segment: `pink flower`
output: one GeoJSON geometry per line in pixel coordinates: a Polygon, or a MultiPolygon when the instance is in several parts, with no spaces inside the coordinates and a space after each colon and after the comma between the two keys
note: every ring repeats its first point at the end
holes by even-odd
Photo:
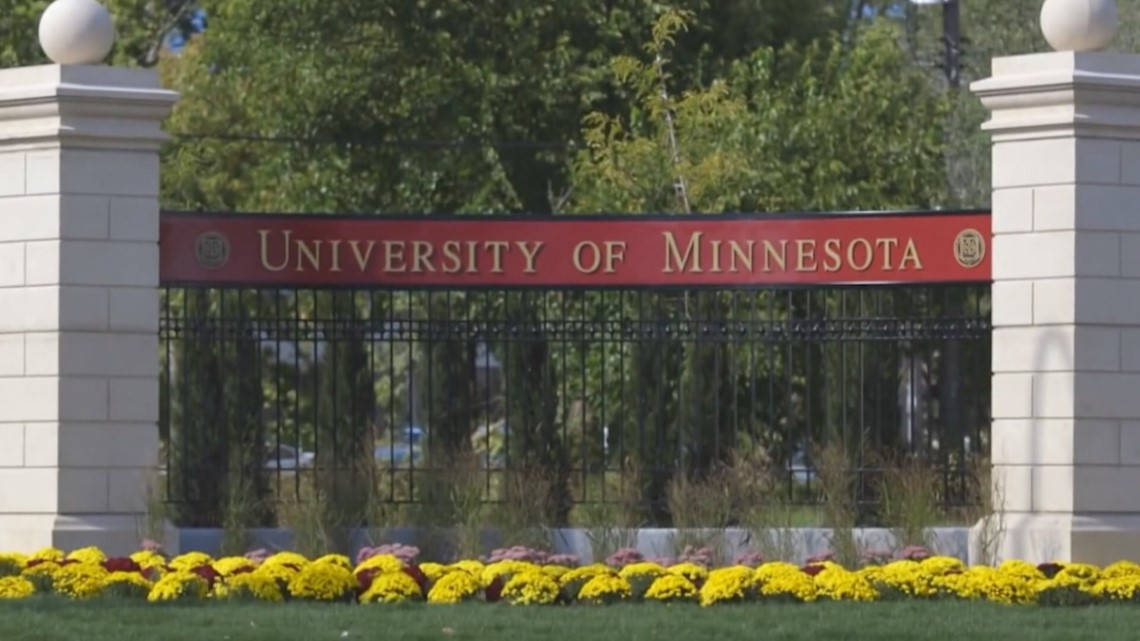
{"type": "Polygon", "coordinates": [[[751,567],[757,567],[762,564],[764,560],[762,556],[758,551],[751,550],[738,556],[735,560],[735,564],[751,567]]]}
{"type": "Polygon", "coordinates": [[[909,560],[920,561],[929,557],[932,556],[930,550],[922,546],[911,545],[904,548],[900,554],[901,558],[909,560]]]}
{"type": "Polygon", "coordinates": [[[633,548],[626,547],[617,550],[606,559],[606,564],[615,567],[622,567],[629,564],[643,561],[644,557],[640,552],[633,548]]]}

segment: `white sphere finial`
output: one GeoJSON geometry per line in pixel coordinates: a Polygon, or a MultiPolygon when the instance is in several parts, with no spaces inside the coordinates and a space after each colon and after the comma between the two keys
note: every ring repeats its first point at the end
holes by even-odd
{"type": "Polygon", "coordinates": [[[1049,44],[1057,51],[1094,51],[1103,49],[1109,46],[1117,33],[1119,22],[1117,8],[1115,0],[1046,0],[1042,8],[1040,21],[1043,33],[1049,44]]]}
{"type": "Polygon", "coordinates": [[[114,27],[109,11],[96,0],[55,0],[42,14],[39,24],[39,38],[42,49],[53,62],[64,65],[81,64],[100,64],[111,50],[115,37],[114,27]]]}

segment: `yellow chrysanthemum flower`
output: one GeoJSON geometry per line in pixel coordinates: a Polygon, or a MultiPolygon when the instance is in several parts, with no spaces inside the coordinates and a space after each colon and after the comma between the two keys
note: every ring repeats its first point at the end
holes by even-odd
{"type": "Polygon", "coordinates": [[[401,570],[376,575],[368,589],[360,597],[360,603],[400,603],[410,600],[417,600],[423,598],[422,590],[417,582],[406,573],[401,570]]]}
{"type": "Polygon", "coordinates": [[[50,561],[57,563],[65,559],[65,555],[63,551],[57,548],[51,547],[47,547],[39,550],[32,554],[29,560],[50,561]]]}
{"type": "MultiPolygon", "coordinates": [[[[786,574],[802,573],[802,570],[797,566],[793,564],[784,562],[767,562],[752,570],[743,566],[734,566],[737,568],[745,568],[753,573],[753,578],[759,585],[773,578],[786,574]]],[[[718,572],[733,568],[722,568],[713,572],[718,572]]]]}
{"type": "Polygon", "coordinates": [[[533,563],[513,560],[504,560],[486,565],[480,575],[480,579],[484,587],[488,586],[497,578],[503,576],[508,576],[529,571],[540,571],[541,567],[533,563]]]}
{"type": "Polygon", "coordinates": [[[687,579],[695,585],[705,580],[708,575],[708,569],[701,565],[690,562],[678,563],[667,568],[669,572],[683,577],[687,579]]]}
{"type": "Polygon", "coordinates": [[[459,560],[445,567],[448,572],[458,569],[466,571],[476,577],[480,576],[483,570],[486,566],[478,560],[459,560]]]}
{"type": "Polygon", "coordinates": [[[85,564],[100,564],[108,558],[100,549],[94,546],[89,546],[74,550],[67,555],[66,559],[76,561],[85,564]]]}
{"type": "Polygon", "coordinates": [[[873,601],[878,598],[878,593],[867,579],[862,575],[847,570],[837,565],[826,567],[813,578],[818,596],[832,600],[873,601]]]}
{"type": "Polygon", "coordinates": [[[996,569],[1000,572],[1004,574],[1021,578],[1028,581],[1045,580],[1045,575],[1034,565],[1022,560],[1006,560],[996,569]]]}
{"type": "Polygon", "coordinates": [[[954,557],[944,556],[931,556],[919,562],[921,570],[933,576],[940,576],[948,574],[964,572],[966,569],[962,561],[954,557]]]}
{"type": "Polygon", "coordinates": [[[1136,575],[1140,575],[1140,565],[1132,561],[1121,560],[1111,564],[1105,567],[1101,574],[1101,579],[1111,579],[1128,576],[1136,575]]]}
{"type": "Polygon", "coordinates": [[[554,603],[558,597],[560,590],[558,582],[540,569],[517,573],[508,580],[504,586],[501,594],[502,598],[513,605],[544,605],[554,603]]]}
{"type": "Polygon", "coordinates": [[[434,581],[443,576],[446,572],[446,566],[442,564],[433,562],[427,562],[419,565],[421,571],[429,581],[434,581]]]}
{"type": "Polygon", "coordinates": [[[28,557],[25,555],[17,553],[0,553],[0,577],[19,575],[27,563],[28,557]]]}
{"type": "Polygon", "coordinates": [[[0,600],[8,599],[11,600],[27,598],[35,594],[36,590],[35,585],[30,581],[25,578],[18,576],[9,576],[0,578],[0,600]]]}
{"type": "Polygon", "coordinates": [[[61,567],[52,574],[53,590],[58,594],[75,599],[85,599],[99,595],[103,588],[104,582],[109,573],[100,565],[83,563],[72,563],[61,567]]]}
{"type": "Polygon", "coordinates": [[[142,550],[131,554],[129,558],[140,566],[142,569],[147,570],[166,567],[166,559],[162,555],[150,550],[142,550]]]}
{"type": "Polygon", "coordinates": [[[594,604],[607,604],[622,600],[629,599],[632,595],[632,587],[628,580],[617,575],[608,573],[596,575],[584,584],[579,591],[578,596],[579,601],[594,604]]]}
{"type": "Polygon", "coordinates": [[[346,600],[354,594],[358,582],[351,571],[334,563],[310,563],[292,578],[288,585],[289,594],[296,598],[319,601],[333,601],[346,600]]]}
{"type": "Polygon", "coordinates": [[[218,599],[235,600],[253,600],[273,602],[282,602],[284,597],[279,582],[269,574],[263,574],[255,571],[236,574],[227,577],[221,582],[214,586],[214,597],[218,599]]]}
{"type": "Polygon", "coordinates": [[[573,569],[571,567],[554,564],[542,566],[542,572],[548,576],[556,580],[573,569]]]}
{"type": "Polygon", "coordinates": [[[656,563],[650,562],[639,562],[626,565],[618,572],[619,576],[628,580],[636,576],[658,577],[668,572],[664,567],[656,563]]]}
{"type": "Polygon", "coordinates": [[[62,567],[56,562],[47,561],[25,567],[19,575],[35,584],[38,590],[42,592],[51,592],[55,573],[62,567]]]}
{"type": "Polygon", "coordinates": [[[349,570],[353,569],[352,563],[347,556],[340,554],[327,554],[316,559],[311,563],[324,564],[333,564],[349,570]]]}
{"type": "Polygon", "coordinates": [[[153,587],[153,583],[137,572],[116,571],[107,574],[103,580],[103,594],[128,598],[145,598],[153,587]]]}
{"type": "Polygon", "coordinates": [[[211,565],[214,560],[210,555],[200,552],[189,552],[175,557],[169,561],[169,567],[176,571],[189,571],[202,566],[211,565]]]}
{"type": "Polygon", "coordinates": [[[427,597],[429,603],[451,604],[458,603],[476,596],[483,587],[478,579],[471,573],[460,569],[456,569],[448,572],[436,581],[429,591],[427,597]]]}
{"type": "Polygon", "coordinates": [[[283,586],[287,586],[290,581],[299,574],[301,570],[289,564],[271,564],[263,563],[253,572],[259,575],[278,582],[283,586]]]}
{"type": "Polygon", "coordinates": [[[802,602],[811,602],[816,600],[817,594],[813,578],[801,570],[797,573],[782,573],[767,580],[759,587],[760,595],[768,597],[789,597],[802,602]]]}
{"type": "Polygon", "coordinates": [[[697,598],[697,590],[696,585],[682,574],[669,572],[654,579],[645,594],[646,599],[666,602],[679,601],[691,601],[697,598]]]}
{"type": "Polygon", "coordinates": [[[564,587],[574,582],[587,581],[599,575],[612,573],[612,569],[603,564],[597,563],[589,565],[575,568],[563,574],[558,578],[560,586],[564,587]]]}
{"type": "Polygon", "coordinates": [[[1133,601],[1140,600],[1140,574],[1130,573],[1123,574],[1114,572],[1114,576],[1108,577],[1108,570],[1113,566],[1109,566],[1104,572],[1105,576],[1091,588],[1090,593],[1095,597],[1112,601],[1133,601]]]}
{"type": "Polygon", "coordinates": [[[186,599],[201,599],[206,597],[209,587],[208,582],[196,574],[188,571],[175,571],[167,574],[154,585],[146,597],[149,602],[159,602],[176,601],[186,599]]]}
{"type": "Polygon", "coordinates": [[[938,590],[934,584],[934,575],[926,572],[918,562],[907,560],[893,562],[884,566],[875,574],[873,584],[882,593],[884,589],[897,591],[901,595],[918,598],[929,598],[937,595],[938,590]]]}
{"type": "Polygon", "coordinates": [[[376,569],[378,574],[384,574],[398,572],[404,568],[404,563],[398,558],[393,555],[387,554],[377,554],[363,561],[355,567],[356,574],[367,569],[376,569]]]}
{"type": "MultiPolygon", "coordinates": [[[[745,566],[734,566],[714,570],[710,572],[705,583],[701,587],[699,594],[701,605],[706,607],[717,603],[742,601],[750,597],[760,582],[757,578],[758,571],[745,566]]],[[[764,575],[764,581],[770,581],[786,572],[776,564],[765,564],[772,566],[764,575]]],[[[802,573],[796,567],[796,571],[802,573]]]]}
{"type": "Polygon", "coordinates": [[[293,552],[279,552],[270,556],[263,561],[261,566],[270,565],[279,565],[294,566],[298,571],[309,564],[309,560],[303,555],[293,552]]]}
{"type": "Polygon", "coordinates": [[[227,577],[236,572],[248,569],[251,570],[256,569],[256,564],[249,559],[239,556],[231,556],[215,560],[212,564],[213,569],[221,576],[227,577]]]}

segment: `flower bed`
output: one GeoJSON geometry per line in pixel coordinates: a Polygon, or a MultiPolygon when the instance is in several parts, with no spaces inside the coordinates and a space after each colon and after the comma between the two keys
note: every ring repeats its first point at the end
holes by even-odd
{"type": "Polygon", "coordinates": [[[1140,602],[1140,565],[1125,560],[1103,568],[1079,563],[1053,563],[1037,566],[1021,561],[1008,561],[997,567],[967,567],[955,558],[935,556],[920,560],[903,560],[849,570],[827,560],[801,567],[781,562],[712,568],[691,562],[668,565],[638,561],[619,566],[602,564],[571,567],[566,559],[544,563],[513,559],[416,564],[412,555],[371,551],[354,563],[346,556],[331,554],[313,560],[291,552],[219,558],[193,552],[169,558],[155,551],[141,551],[124,558],[108,558],[95,547],[69,552],[47,548],[32,555],[0,554],[0,599],[25,599],[51,593],[72,599],[116,598],[163,602],[186,601],[300,601],[384,604],[417,601],[442,604],[476,601],[529,605],[575,604],[600,605],[637,600],[715,606],[727,603],[914,600],[982,600],[1005,604],[1080,605],[1115,602],[1140,602]]]}

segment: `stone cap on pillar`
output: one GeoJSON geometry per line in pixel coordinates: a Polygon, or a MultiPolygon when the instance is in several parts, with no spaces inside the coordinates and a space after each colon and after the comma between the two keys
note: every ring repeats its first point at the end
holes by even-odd
{"type": "Polygon", "coordinates": [[[992,116],[982,127],[993,135],[994,141],[1080,136],[1093,138],[1140,139],[1140,55],[1082,51],[1060,51],[1047,53],[995,58],[992,63],[992,77],[971,83],[971,91],[978,96],[992,116]]]}
{"type": "Polygon", "coordinates": [[[74,65],[42,65],[0,70],[0,144],[8,148],[86,148],[155,149],[169,137],[161,130],[161,124],[178,98],[178,93],[161,88],[156,71],[152,70],[104,66],[74,65]]]}

